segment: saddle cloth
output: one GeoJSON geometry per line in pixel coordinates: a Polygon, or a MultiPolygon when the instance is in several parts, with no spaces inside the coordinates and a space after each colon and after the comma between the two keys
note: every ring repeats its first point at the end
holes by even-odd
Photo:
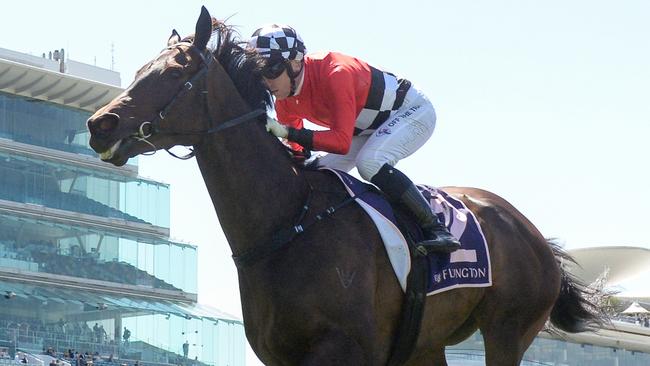
{"type": "MultiPolygon", "coordinates": [[[[418,188],[429,201],[433,210],[450,231],[461,243],[461,248],[450,254],[433,254],[428,256],[429,282],[427,288],[427,295],[432,295],[452,289],[466,287],[488,287],[492,285],[490,258],[485,237],[475,216],[463,203],[439,189],[419,184],[418,188]]],[[[411,268],[411,258],[407,242],[398,227],[395,215],[390,205],[383,196],[369,189],[367,184],[344,172],[328,168],[321,169],[334,173],[343,184],[348,192],[370,217],[375,224],[382,238],[390,261],[402,289],[406,290],[407,278],[411,268]]]]}

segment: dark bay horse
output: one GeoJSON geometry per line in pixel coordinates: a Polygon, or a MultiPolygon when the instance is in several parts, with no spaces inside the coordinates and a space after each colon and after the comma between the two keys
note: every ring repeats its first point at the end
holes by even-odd
{"type": "MultiPolygon", "coordinates": [[[[381,239],[369,217],[357,205],[348,205],[299,235],[281,249],[269,250],[272,235],[297,219],[308,196],[312,197],[306,220],[345,198],[345,191],[331,174],[299,168],[293,163],[282,144],[264,129],[264,109],[271,102],[252,58],[248,58],[229,26],[214,21],[203,7],[194,35],[183,39],[174,30],[166,48],[138,72],[135,80],[125,91],[89,118],[90,144],[104,160],[119,166],[138,154],[179,145],[192,147],[224,232],[235,257],[255,258],[246,265],[237,266],[246,334],[252,348],[266,365],[386,365],[401,314],[403,293],[390,264],[381,239]]],[[[502,198],[484,190],[449,186],[443,189],[463,200],[478,218],[489,244],[493,274],[492,287],[456,289],[428,297],[420,335],[407,365],[446,365],[444,347],[462,341],[479,328],[484,338],[487,366],[518,365],[526,350],[550,316],[551,323],[564,331],[577,332],[598,319],[584,291],[562,268],[563,252],[549,243],[523,215],[502,198]]]]}

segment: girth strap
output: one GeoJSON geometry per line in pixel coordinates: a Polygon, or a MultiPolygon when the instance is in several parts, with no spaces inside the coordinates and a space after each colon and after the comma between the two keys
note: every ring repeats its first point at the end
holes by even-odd
{"type": "Polygon", "coordinates": [[[295,225],[289,228],[284,228],[277,231],[273,236],[269,244],[253,248],[238,255],[233,255],[232,257],[237,267],[241,268],[253,265],[263,258],[269,257],[275,254],[286,245],[292,242],[294,238],[318,222],[333,215],[338,210],[355,201],[356,196],[352,196],[339,203],[338,205],[328,207],[325,211],[301,223],[308,210],[311,199],[311,189],[307,200],[295,225]]]}

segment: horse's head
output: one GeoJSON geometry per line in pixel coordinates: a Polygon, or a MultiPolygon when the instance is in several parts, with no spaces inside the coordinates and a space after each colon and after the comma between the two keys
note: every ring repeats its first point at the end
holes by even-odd
{"type": "Polygon", "coordinates": [[[193,39],[183,40],[174,29],[168,41],[167,46],[159,55],[139,70],[133,83],[122,93],[88,119],[87,125],[91,134],[90,145],[99,154],[101,159],[119,166],[124,165],[129,158],[140,154],[178,145],[190,146],[198,144],[209,127],[205,97],[207,90],[205,79],[208,69],[218,64],[206,46],[212,34],[212,18],[204,6],[196,25],[196,31],[193,39]]]}

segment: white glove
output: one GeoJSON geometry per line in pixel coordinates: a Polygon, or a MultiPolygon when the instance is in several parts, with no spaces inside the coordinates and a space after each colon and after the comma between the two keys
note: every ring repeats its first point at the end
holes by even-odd
{"type": "Polygon", "coordinates": [[[288,128],[275,119],[271,117],[267,117],[266,130],[271,133],[277,137],[283,138],[287,138],[288,136],[288,128]]]}

